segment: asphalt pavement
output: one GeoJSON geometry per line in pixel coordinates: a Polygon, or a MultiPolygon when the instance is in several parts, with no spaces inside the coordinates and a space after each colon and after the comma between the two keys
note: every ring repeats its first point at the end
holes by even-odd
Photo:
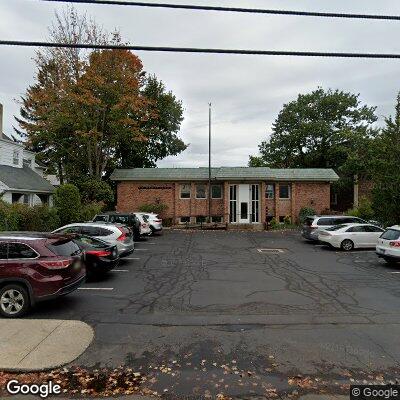
{"type": "Polygon", "coordinates": [[[305,242],[297,232],[166,231],[163,235],[139,242],[133,255],[121,261],[120,265],[104,279],[86,283],[81,289],[66,297],[39,305],[29,317],[34,318],[82,320],[94,328],[95,338],[85,353],[71,364],[90,368],[95,366],[116,367],[122,365],[142,371],[148,377],[146,385],[161,394],[174,396],[227,394],[233,396],[260,395],[290,392],[294,387],[302,393],[315,392],[322,388],[330,393],[343,393],[343,384],[389,380],[398,377],[400,354],[400,269],[390,268],[371,251],[360,250],[347,253],[305,242]]]}

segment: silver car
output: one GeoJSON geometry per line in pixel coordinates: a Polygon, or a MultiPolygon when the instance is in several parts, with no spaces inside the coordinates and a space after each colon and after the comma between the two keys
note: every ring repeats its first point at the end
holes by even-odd
{"type": "Polygon", "coordinates": [[[326,215],[322,216],[315,216],[307,216],[302,227],[302,236],[306,239],[312,241],[319,241],[318,236],[322,230],[335,226],[339,225],[343,225],[353,223],[359,223],[364,224],[368,222],[359,218],[351,216],[326,215]]]}
{"type": "Polygon", "coordinates": [[[143,216],[146,221],[149,225],[152,234],[156,233],[157,232],[161,232],[163,228],[162,224],[162,220],[159,216],[158,214],[152,213],[146,213],[140,212],[134,214],[143,216]]]}
{"type": "Polygon", "coordinates": [[[122,224],[98,223],[93,222],[89,223],[75,223],[63,226],[52,232],[53,233],[77,233],[93,237],[99,239],[116,246],[120,257],[126,256],[130,254],[134,251],[134,242],[132,232],[129,228],[122,224]]]}

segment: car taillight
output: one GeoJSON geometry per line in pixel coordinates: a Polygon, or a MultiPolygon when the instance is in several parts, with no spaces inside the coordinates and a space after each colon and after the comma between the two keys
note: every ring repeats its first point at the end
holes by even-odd
{"type": "Polygon", "coordinates": [[[60,260],[51,260],[39,261],[39,264],[45,268],[54,270],[67,268],[72,262],[72,260],[70,259],[64,259],[60,260]]]}
{"type": "Polygon", "coordinates": [[[393,241],[388,244],[392,247],[400,247],[400,241],[393,241]]]}
{"type": "Polygon", "coordinates": [[[121,235],[116,239],[119,241],[125,241],[127,237],[125,232],[120,228],[118,226],[119,231],[120,229],[121,235]]]}
{"type": "Polygon", "coordinates": [[[156,223],[161,223],[162,221],[162,219],[157,219],[153,221],[156,223]]]}
{"type": "Polygon", "coordinates": [[[86,251],[86,254],[94,255],[99,257],[103,257],[110,256],[112,254],[111,251],[103,250],[88,250],[90,251],[86,251]]]}

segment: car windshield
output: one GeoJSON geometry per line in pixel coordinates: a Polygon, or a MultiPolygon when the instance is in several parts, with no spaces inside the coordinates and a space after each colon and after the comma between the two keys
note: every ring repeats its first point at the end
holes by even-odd
{"type": "Polygon", "coordinates": [[[398,240],[400,237],[400,230],[390,229],[386,230],[381,236],[382,239],[389,240],[398,240]]]}

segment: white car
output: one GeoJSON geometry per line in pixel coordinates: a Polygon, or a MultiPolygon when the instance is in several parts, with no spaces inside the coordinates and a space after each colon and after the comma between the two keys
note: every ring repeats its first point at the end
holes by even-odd
{"type": "Polygon", "coordinates": [[[380,237],[376,246],[376,252],[378,256],[384,259],[389,263],[398,262],[400,261],[400,225],[394,225],[396,226],[389,227],[380,237]]]}
{"type": "Polygon", "coordinates": [[[143,236],[147,236],[151,234],[152,232],[150,228],[150,225],[145,214],[136,212],[134,213],[139,220],[140,224],[140,235],[143,236]]]}
{"type": "Polygon", "coordinates": [[[132,232],[129,228],[124,225],[118,224],[100,223],[92,222],[90,223],[75,223],[63,226],[52,232],[53,233],[72,233],[90,236],[99,239],[116,246],[120,257],[126,256],[130,254],[134,251],[134,244],[132,232]]]}
{"type": "Polygon", "coordinates": [[[134,213],[137,215],[141,215],[146,219],[149,224],[151,231],[152,235],[153,234],[157,232],[161,232],[163,228],[162,224],[162,220],[159,216],[158,214],[152,213],[146,213],[141,212],[137,213],[134,213]]]}
{"type": "Polygon", "coordinates": [[[331,227],[319,232],[318,236],[318,240],[323,243],[326,243],[336,248],[340,248],[345,251],[349,251],[355,248],[374,248],[378,242],[378,240],[384,231],[381,227],[370,224],[351,223],[353,224],[344,224],[331,227]]]}

